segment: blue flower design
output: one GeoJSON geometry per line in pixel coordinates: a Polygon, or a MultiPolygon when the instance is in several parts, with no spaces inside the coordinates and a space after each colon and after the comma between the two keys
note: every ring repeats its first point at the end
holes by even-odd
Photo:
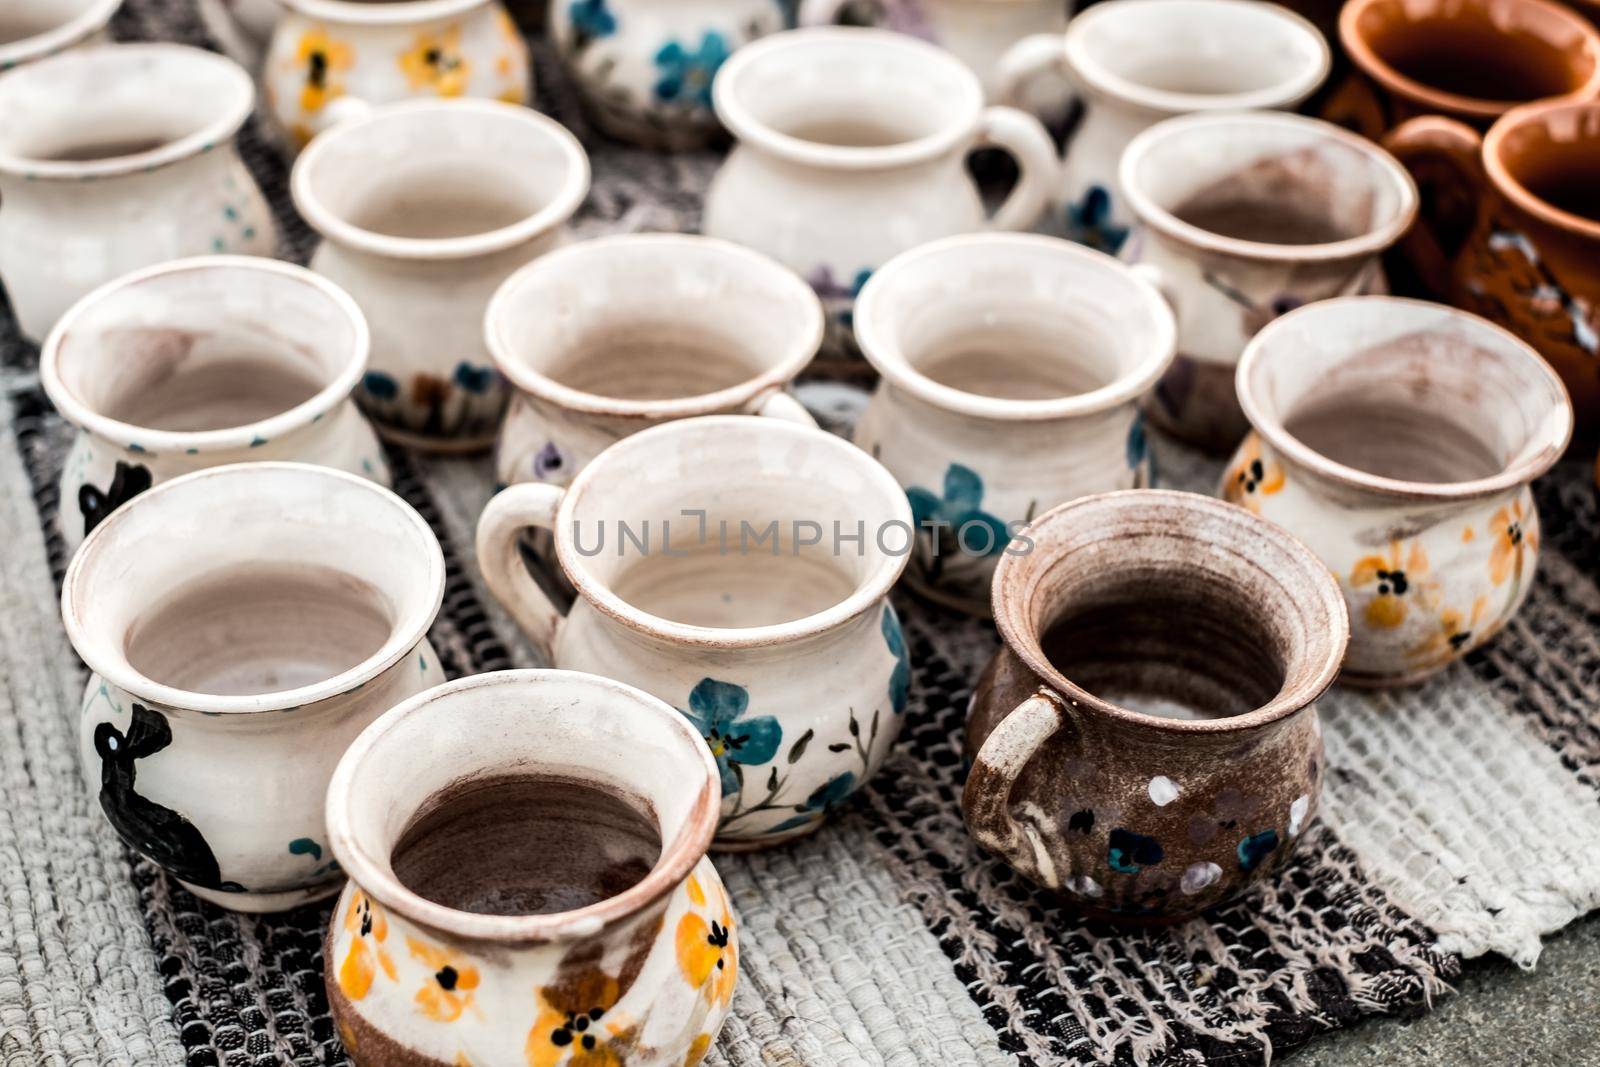
{"type": "Polygon", "coordinates": [[[1165,853],[1155,838],[1116,827],[1110,833],[1107,860],[1112,869],[1122,873],[1138,873],[1142,868],[1159,864],[1165,853]]]}
{"type": "Polygon", "coordinates": [[[818,788],[802,803],[795,806],[796,815],[773,827],[770,832],[777,833],[803,825],[813,820],[817,815],[830,813],[851,796],[856,786],[856,777],[853,772],[845,772],[830,779],[818,788]]]}
{"type": "Polygon", "coordinates": [[[1247,871],[1253,870],[1263,862],[1279,845],[1279,838],[1276,830],[1270,829],[1244,837],[1239,843],[1236,850],[1241,869],[1247,871]]]}
{"type": "Polygon", "coordinates": [[[669,41],[654,56],[659,75],[654,91],[658,100],[689,105],[707,109],[711,108],[711,87],[716,72],[732,52],[721,33],[706,30],[698,49],[691,51],[676,41],[669,41]]]}
{"type": "Polygon", "coordinates": [[[709,746],[720,770],[723,796],[732,796],[742,789],[742,780],[734,765],[758,765],[770,762],[776,755],[782,741],[782,729],[777,719],[771,716],[743,717],[749,705],[749,694],[743,686],[705,677],[691,691],[688,710],[681,713],[700,731],[709,746]]]}
{"type": "Polygon", "coordinates": [[[1111,223],[1112,199],[1108,189],[1096,183],[1087,189],[1076,203],[1067,206],[1068,234],[1073,240],[1111,254],[1118,251],[1128,236],[1129,228],[1111,223]]]}
{"type": "Polygon", "coordinates": [[[1136,412],[1129,428],[1125,446],[1127,467],[1131,470],[1137,470],[1149,455],[1148,436],[1143,415],[1136,412]]]}
{"type": "Polygon", "coordinates": [[[960,464],[951,464],[945,473],[942,498],[917,485],[906,489],[918,532],[937,533],[941,541],[949,534],[961,550],[987,557],[1000,555],[1012,538],[1004,521],[980,509],[984,494],[984,482],[976,472],[960,464]],[[942,525],[930,527],[929,522],[942,525]]]}
{"type": "Polygon", "coordinates": [[[384,400],[392,400],[398,395],[399,389],[398,384],[394,378],[380,371],[367,371],[364,375],[362,381],[362,387],[368,394],[377,399],[384,400]]]}
{"type": "Polygon", "coordinates": [[[892,607],[886,604],[881,621],[882,634],[890,652],[896,657],[896,665],[889,679],[888,688],[892,709],[897,714],[903,713],[907,704],[910,682],[910,666],[901,626],[892,607]]]}
{"type": "Polygon", "coordinates": [[[606,0],[573,0],[568,7],[569,18],[580,41],[580,46],[591,40],[609,36],[617,31],[617,23],[614,13],[609,9],[606,0]]]}
{"type": "Polygon", "coordinates": [[[453,371],[453,379],[458,386],[467,392],[479,395],[486,393],[494,385],[496,378],[496,370],[491,367],[475,366],[465,361],[460,361],[453,371]]]}

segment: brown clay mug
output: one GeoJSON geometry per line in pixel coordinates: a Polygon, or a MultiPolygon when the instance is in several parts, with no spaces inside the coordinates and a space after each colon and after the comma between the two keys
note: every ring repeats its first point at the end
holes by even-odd
{"type": "Polygon", "coordinates": [[[1314,704],[1338,673],[1349,633],[1345,602],[1330,571],[1291,534],[1243,509],[1189,493],[1131,490],[1080,499],[1047,512],[1015,539],[995,571],[994,613],[1004,644],[979,681],[967,727],[966,750],[972,766],[961,801],[967,826],[978,843],[1045,888],[1062,891],[1087,912],[1125,921],[1179,920],[1230,898],[1282,865],[1315,813],[1324,769],[1322,741],[1314,704]]]}

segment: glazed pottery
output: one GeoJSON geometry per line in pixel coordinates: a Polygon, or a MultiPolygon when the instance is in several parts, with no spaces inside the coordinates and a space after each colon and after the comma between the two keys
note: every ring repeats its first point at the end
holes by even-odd
{"type": "Polygon", "coordinates": [[[1068,80],[1084,94],[1085,113],[1068,146],[1055,203],[1069,238],[1115,253],[1126,238],[1135,216],[1119,186],[1118,161],[1134,136],[1162,119],[1191,112],[1294,108],[1312,94],[1329,72],[1329,46],[1312,24],[1285,8],[1256,0],[1108,0],[1076,16],[1064,34],[1037,35],[1017,43],[1002,60],[996,98],[1009,103],[1042,74],[1053,73],[1068,80]]]}
{"type": "Polygon", "coordinates": [[[286,9],[272,36],[262,73],[265,109],[294,150],[302,149],[315,135],[350,116],[361,116],[370,106],[414,99],[478,98],[530,105],[533,93],[527,46],[499,0],[398,0],[374,3],[369,0],[280,0],[286,9]]]}
{"type": "Polygon", "coordinates": [[[1534,347],[1562,376],[1576,409],[1579,434],[1590,444],[1600,432],[1600,103],[1556,102],[1527,105],[1505,114],[1484,137],[1466,124],[1439,117],[1413,118],[1390,133],[1385,145],[1440,193],[1403,247],[1426,289],[1511,330],[1534,347]]]}
{"type": "Polygon", "coordinates": [[[589,191],[589,162],[575,138],[556,122],[531,110],[492,101],[414,101],[375,109],[365,117],[342,123],[301,154],[292,173],[291,192],[302,217],[325,239],[311,258],[311,267],[350,291],[374,328],[371,366],[356,395],[383,435],[415,448],[469,452],[493,443],[509,394],[490,362],[483,338],[484,311],[496,288],[520,266],[565,242],[567,222],[589,191]]]}
{"type": "Polygon", "coordinates": [[[328,791],[328,829],[333,852],[352,879],[333,913],[323,952],[330,1006],[345,1047],[357,1067],[452,1067],[459,1064],[618,1064],[669,1067],[698,1063],[722,1026],[736,985],[739,945],[728,895],[706,852],[715,829],[718,792],[716,766],[699,736],[670,706],[634,688],[588,674],[520,669],[457,680],[408,700],[374,723],[348,748],[328,791]],[[432,817],[439,829],[408,848],[432,817]]]}
{"type": "Polygon", "coordinates": [[[11,0],[0,14],[0,72],[84,44],[99,43],[107,39],[106,27],[122,0],[11,0]]]}
{"type": "Polygon", "coordinates": [[[643,428],[674,419],[707,414],[764,414],[815,425],[785,388],[811,360],[822,340],[823,314],[815,293],[797,276],[766,257],[731,243],[690,235],[650,234],[616,236],[577,243],[533,261],[508,279],[491,300],[486,317],[487,342],[497,367],[516,392],[497,445],[496,474],[502,486],[530,480],[564,485],[609,444],[643,428]]]}
{"type": "Polygon", "coordinates": [[[387,485],[390,472],[373,430],[349,398],[365,368],[369,331],[359,310],[344,292],[303,268],[258,257],[201,257],[158,265],[125,275],[88,295],[65,314],[42,347],[39,378],[58,413],[80,431],[64,463],[60,480],[60,529],[70,549],[120,505],[151,486],[200,469],[247,461],[292,460],[342,469],[387,485]]]}
{"type": "Polygon", "coordinates": [[[202,899],[247,913],[277,911],[334,894],[344,882],[324,832],[324,795],[343,748],[382,712],[445,677],[425,635],[441,603],[445,575],[442,551],[424,519],[391,492],[352,474],[302,464],[252,463],[205,469],[159,485],[112,514],[91,533],[67,569],[62,598],[63,621],[74,648],[92,671],[78,722],[86,786],[124,842],[202,899]]]}
{"type": "Polygon", "coordinates": [[[777,34],[741,49],[725,64],[713,88],[718,116],[740,141],[712,181],[705,206],[704,231],[764,251],[808,279],[834,315],[847,315],[856,293],[873,270],[903,250],[936,238],[986,229],[1026,229],[1039,215],[1055,179],[1054,146],[1037,119],[1009,108],[984,108],[980,82],[961,62],[939,48],[903,35],[875,29],[817,28],[777,34]],[[969,152],[986,144],[1000,147],[1016,156],[1022,175],[1006,201],[989,218],[964,163],[969,152]]]}
{"type": "Polygon", "coordinates": [[[1174,317],[1158,291],[1131,269],[1100,253],[1051,237],[994,234],[958,236],[919,247],[890,260],[863,288],[853,320],[862,352],[882,378],[855,430],[854,441],[881,461],[907,491],[919,534],[908,577],[920,592],[963,610],[987,613],[993,568],[1015,531],[1058,503],[1094,493],[1149,485],[1151,469],[1138,401],[1168,367],[1174,354],[1174,317]]]}
{"type": "Polygon", "coordinates": [[[910,685],[906,646],[887,594],[904,569],[912,535],[907,499],[890,474],[859,449],[820,430],[770,418],[704,416],[651,427],[612,445],[585,468],[567,489],[535,482],[513,486],[492,498],[478,526],[477,556],[487,584],[552,664],[604,674],[651,693],[679,709],[706,739],[718,763],[723,794],[717,846],[752,849],[809,833],[879,769],[900,727],[910,685]],[[529,526],[552,531],[559,565],[578,595],[564,618],[534,583],[520,558],[519,539],[529,526]]]}
{"type": "Polygon", "coordinates": [[[168,44],[123,44],[75,49],[0,75],[0,272],[23,336],[40,342],[65,310],[84,293],[132,269],[180,257],[210,253],[271,254],[277,241],[269,209],[237,152],[234,138],[252,108],[253,90],[248,75],[230,60],[198,49],[168,44]]]}
{"type": "Polygon", "coordinates": [[[196,0],[196,9],[205,28],[226,54],[252,70],[258,66],[275,28],[284,13],[283,0],[196,0]]]}
{"type": "Polygon", "coordinates": [[[1529,483],[1557,461],[1572,431],[1572,410],[1560,381],[1531,348],[1500,328],[1465,312],[1419,301],[1371,297],[1327,301],[1292,313],[1260,332],[1238,367],[1238,394],[1255,431],[1241,447],[1222,481],[1222,495],[1299,535],[1337,575],[1351,610],[1352,635],[1342,679],[1361,686],[1401,684],[1423,679],[1487,640],[1512,617],[1527,594],[1538,562],[1539,524],[1529,483]]]}
{"type": "Polygon", "coordinates": [[[742,44],[785,28],[784,10],[776,0],[556,0],[551,11],[550,34],[592,120],[610,137],[643,146],[676,151],[691,151],[721,137],[722,132],[712,108],[712,81],[723,62],[742,44]]]}
{"type": "Polygon", "coordinates": [[[980,845],[1091,914],[1129,922],[1184,919],[1234,897],[1283,866],[1317,811],[1325,763],[1315,703],[1337,674],[1349,631],[1344,600],[1326,567],[1284,530],[1249,513],[1194,494],[1135,490],[1081,499],[1047,513],[1027,529],[1031,552],[1005,556],[996,571],[993,608],[1003,645],[978,683],[967,726],[966,752],[971,764],[961,803],[967,826],[980,845]]]}
{"type": "Polygon", "coordinates": [[[1248,430],[1233,390],[1234,367],[1246,343],[1261,326],[1294,307],[1336,295],[1387,291],[1379,255],[1404,233],[1417,212],[1417,191],[1406,169],[1374,144],[1323,121],[1285,114],[1237,113],[1187,116],[1163,121],[1135,138],[1121,160],[1121,183],[1139,226],[1120,254],[1157,282],[1173,304],[1178,323],[1178,356],[1145,405],[1146,414],[1160,427],[1193,444],[1221,453],[1233,449],[1248,430]]]}

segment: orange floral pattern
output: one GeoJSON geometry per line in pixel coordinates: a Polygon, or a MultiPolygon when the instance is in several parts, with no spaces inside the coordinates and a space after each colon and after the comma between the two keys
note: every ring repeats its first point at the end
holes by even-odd
{"type": "Polygon", "coordinates": [[[580,943],[562,960],[551,983],[537,989],[538,1012],[525,1044],[525,1058],[530,1067],[624,1067],[639,1041],[639,1022],[617,1007],[639,976],[661,930],[660,922],[642,924],[635,930],[628,951],[613,973],[600,966],[607,947],[598,941],[580,943]]]}
{"type": "Polygon", "coordinates": [[[1498,509],[1490,519],[1489,530],[1493,543],[1489,559],[1490,577],[1495,585],[1500,585],[1513,575],[1521,575],[1526,554],[1538,551],[1538,532],[1536,518],[1520,499],[1498,509]]]}
{"type": "Polygon", "coordinates": [[[1474,644],[1474,638],[1482,639],[1482,627],[1488,612],[1488,596],[1478,596],[1468,614],[1448,608],[1439,613],[1437,629],[1429,634],[1421,643],[1411,650],[1411,658],[1418,663],[1428,665],[1447,662],[1464,652],[1474,644]]]}
{"type": "Polygon", "coordinates": [[[423,32],[418,35],[411,49],[401,54],[398,60],[402,72],[413,90],[427,89],[442,97],[454,97],[464,95],[472,67],[460,50],[461,26],[453,25],[441,32],[423,32]]]}
{"type": "Polygon", "coordinates": [[[1250,511],[1259,513],[1262,498],[1278,493],[1285,485],[1285,475],[1281,464],[1264,457],[1259,436],[1253,433],[1246,440],[1236,463],[1225,476],[1223,490],[1224,498],[1230,502],[1246,507],[1250,511]]]}
{"type": "MultiPolygon", "coordinates": [[[[713,1005],[729,1004],[737,976],[737,951],[732,939],[732,918],[725,896],[719,894],[718,908],[720,915],[709,920],[693,909],[685,913],[677,926],[675,938],[676,953],[682,974],[691,985],[703,990],[709,1003],[713,1005]]],[[[706,895],[696,876],[690,874],[685,886],[690,900],[694,905],[705,906],[706,895]]]]}
{"type": "Polygon", "coordinates": [[[352,1001],[359,1001],[368,994],[377,974],[381,971],[390,981],[398,980],[395,965],[385,946],[388,933],[387,917],[380,906],[358,889],[354,889],[342,925],[352,936],[349,949],[338,971],[337,980],[341,992],[352,1001]]]}
{"type": "Polygon", "coordinates": [[[323,28],[313,28],[302,35],[295,52],[295,61],[306,73],[300,96],[300,108],[307,113],[317,113],[330,101],[344,94],[344,85],[339,75],[350,69],[354,61],[354,51],[349,45],[333,38],[323,28]]]}
{"type": "Polygon", "coordinates": [[[449,1023],[458,1020],[468,1009],[475,1010],[474,996],[480,981],[479,971],[455,952],[408,937],[407,944],[411,957],[420,961],[431,972],[415,996],[416,1003],[424,1015],[436,1021],[449,1023]]]}
{"type": "Polygon", "coordinates": [[[1413,603],[1427,600],[1432,586],[1426,581],[1429,571],[1428,558],[1420,542],[1412,541],[1409,545],[1398,540],[1391,542],[1386,554],[1366,556],[1356,563],[1349,576],[1351,586],[1359,590],[1373,589],[1375,593],[1364,609],[1364,617],[1368,625],[1378,629],[1394,629],[1404,622],[1413,603]]]}

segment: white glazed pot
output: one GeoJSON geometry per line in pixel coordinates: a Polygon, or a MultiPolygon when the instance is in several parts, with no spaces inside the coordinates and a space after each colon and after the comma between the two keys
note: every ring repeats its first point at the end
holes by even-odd
{"type": "Polygon", "coordinates": [[[516,485],[493,497],[478,525],[477,554],[489,587],[556,667],[603,673],[672,703],[705,735],[720,766],[723,794],[717,846],[754,849],[811,832],[879,769],[901,725],[910,680],[905,644],[887,594],[904,568],[912,536],[907,498],[887,471],[854,446],[815,428],[748,416],[706,416],[654,426],[615,443],[586,467],[566,490],[539,482],[516,485]],[[569,614],[562,617],[528,575],[517,542],[529,526],[552,530],[559,564],[579,595],[569,614]]]}
{"type": "Polygon", "coordinates": [[[1044,511],[1077,497],[1149,485],[1151,469],[1138,402],[1168,367],[1174,352],[1175,321],[1160,293],[1130,269],[1103,254],[1051,237],[994,234],[950,238],[903,253],[873,276],[858,299],[854,326],[863,354],[883,377],[855,430],[854,440],[893,473],[907,493],[919,531],[908,580],[932,598],[973,613],[988,613],[993,570],[1014,535],[1044,511]]]}
{"type": "Polygon", "coordinates": [[[207,31],[225,53],[249,69],[257,68],[279,20],[284,14],[283,0],[196,0],[197,12],[207,31]]]}
{"type": "Polygon", "coordinates": [[[123,0],[10,0],[0,14],[0,48],[0,72],[80,45],[101,43],[108,39],[106,27],[123,0]]]}
{"type": "Polygon", "coordinates": [[[63,316],[41,350],[39,377],[61,417],[81,430],[62,467],[60,529],[70,549],[120,505],[151,486],[200,469],[248,461],[296,461],[337,468],[387,484],[391,475],[375,434],[349,397],[367,366],[368,330],[360,311],[344,292],[301,267],[256,257],[203,257],[162,264],[125,275],[88,295],[63,316]]]}
{"type": "Polygon", "coordinates": [[[426,635],[443,597],[445,560],[428,523],[394,494],[364,479],[318,466],[256,463],[214,468],[173,480],[143,494],[96,527],[74,558],[64,579],[62,612],[69,639],[92,671],[78,723],[85,783],[124,842],[205,900],[242,912],[278,911],[332,895],[344,881],[324,833],[324,800],[338,757],[367,724],[398,702],[444,680],[426,635]]]}
{"type": "Polygon", "coordinates": [[[202,50],[171,44],[124,44],[76,49],[0,75],[0,272],[24,336],[41,341],[67,307],[90,290],[132,269],[177,258],[210,253],[272,254],[277,239],[269,208],[238,154],[234,139],[252,107],[253,91],[248,75],[233,62],[202,50]]]}

